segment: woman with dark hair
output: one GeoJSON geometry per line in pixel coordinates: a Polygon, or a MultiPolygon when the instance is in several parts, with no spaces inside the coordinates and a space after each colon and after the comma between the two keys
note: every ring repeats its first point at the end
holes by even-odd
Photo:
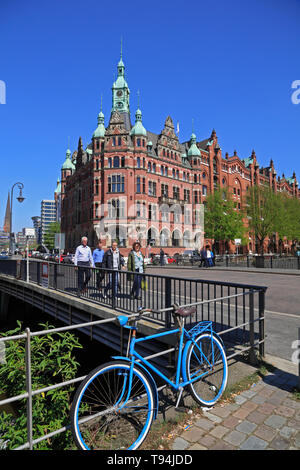
{"type": "Polygon", "coordinates": [[[128,256],[127,267],[128,271],[135,273],[134,276],[128,276],[131,281],[133,277],[133,285],[131,291],[131,295],[130,293],[131,298],[141,299],[140,292],[142,280],[143,276],[142,275],[145,271],[144,257],[141,252],[141,246],[139,242],[135,242],[132,247],[132,249],[128,256]]]}

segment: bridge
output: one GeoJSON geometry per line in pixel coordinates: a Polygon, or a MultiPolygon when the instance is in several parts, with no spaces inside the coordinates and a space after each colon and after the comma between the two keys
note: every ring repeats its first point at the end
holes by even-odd
{"type": "MultiPolygon", "coordinates": [[[[141,334],[151,334],[173,327],[172,306],[176,303],[180,305],[197,305],[196,314],[187,320],[190,326],[199,321],[210,320],[214,322],[214,328],[222,337],[231,357],[248,350],[252,361],[255,361],[256,349],[263,357],[264,353],[264,316],[266,287],[209,280],[151,274],[151,270],[143,275],[143,280],[146,287],[142,292],[141,300],[132,299],[130,295],[133,280],[128,271],[119,271],[119,288],[118,293],[107,298],[96,288],[98,268],[90,268],[91,278],[86,292],[78,299],[77,294],[77,272],[74,265],[61,264],[36,260],[27,260],[5,259],[0,261],[0,326],[7,318],[9,300],[11,296],[39,309],[67,325],[75,325],[102,319],[112,318],[120,314],[128,314],[136,313],[139,307],[151,308],[160,312],[141,322],[139,330],[141,334]]],[[[122,353],[127,343],[126,332],[115,322],[110,322],[99,325],[86,327],[79,330],[89,337],[122,353]]],[[[162,344],[156,342],[142,352],[152,354],[165,348],[162,344]]],[[[106,270],[103,285],[107,284],[110,270],[106,270]]],[[[170,344],[171,339],[167,336],[163,342],[170,344]]]]}

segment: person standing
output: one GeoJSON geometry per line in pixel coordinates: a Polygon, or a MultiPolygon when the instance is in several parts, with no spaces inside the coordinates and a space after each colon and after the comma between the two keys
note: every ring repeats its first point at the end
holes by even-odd
{"type": "MultiPolygon", "coordinates": [[[[133,284],[130,295],[132,299],[141,299],[140,293],[142,280],[142,275],[145,271],[145,267],[144,258],[141,252],[141,246],[139,242],[135,242],[132,247],[131,253],[129,253],[127,265],[127,270],[135,273],[133,277],[133,284]]],[[[132,280],[132,275],[129,279],[132,280]]]]}
{"type": "Polygon", "coordinates": [[[119,251],[117,242],[113,240],[112,246],[105,253],[103,257],[102,266],[103,269],[107,269],[117,271],[115,272],[109,272],[109,281],[104,290],[104,298],[107,298],[107,294],[109,289],[113,289],[114,285],[114,290],[113,295],[117,295],[118,290],[119,278],[119,272],[124,264],[124,259],[119,251]]]}
{"type": "Polygon", "coordinates": [[[213,266],[212,257],[212,253],[210,249],[210,247],[208,244],[206,247],[206,267],[210,267],[213,266]]]}
{"type": "Polygon", "coordinates": [[[91,277],[91,273],[90,266],[94,267],[94,261],[92,256],[91,249],[87,245],[88,240],[87,237],[82,237],[81,241],[81,245],[79,245],[76,249],[74,260],[74,264],[78,272],[78,287],[77,294],[79,297],[86,291],[88,283],[91,277]]]}
{"type": "Polygon", "coordinates": [[[100,290],[101,288],[101,283],[104,278],[104,274],[102,270],[102,264],[104,255],[104,251],[102,247],[102,241],[100,240],[99,239],[97,248],[93,251],[93,257],[94,263],[96,268],[100,268],[101,269],[97,269],[96,274],[96,281],[97,289],[100,290]]]}
{"type": "Polygon", "coordinates": [[[200,255],[201,259],[199,267],[206,266],[206,253],[207,255],[205,247],[203,246],[201,250],[200,251],[200,255]]]}

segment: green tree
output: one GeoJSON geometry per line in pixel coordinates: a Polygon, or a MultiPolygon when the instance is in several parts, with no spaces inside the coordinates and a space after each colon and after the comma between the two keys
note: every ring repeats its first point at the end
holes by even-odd
{"type": "Polygon", "coordinates": [[[53,250],[54,249],[55,239],[55,235],[56,233],[60,233],[61,228],[59,222],[52,222],[48,226],[44,236],[44,241],[45,245],[49,250],[53,250]]]}
{"type": "Polygon", "coordinates": [[[206,198],[204,217],[204,225],[205,235],[207,238],[211,238],[215,240],[232,241],[236,238],[241,238],[245,244],[245,227],[243,221],[243,212],[236,209],[231,193],[225,188],[219,189],[216,190],[206,198]]]}
{"type": "Polygon", "coordinates": [[[246,209],[247,207],[247,215],[249,228],[255,235],[259,241],[260,250],[263,255],[264,240],[268,237],[272,237],[274,233],[279,232],[283,224],[284,215],[283,212],[283,205],[279,195],[275,193],[270,187],[262,186],[253,186],[248,191],[246,209]]]}
{"type": "MultiPolygon", "coordinates": [[[[82,347],[75,336],[69,332],[64,332],[31,337],[31,358],[32,390],[40,389],[75,378],[79,364],[72,355],[74,349],[82,347]]],[[[33,397],[33,438],[36,439],[61,428],[69,423],[69,411],[72,391],[75,387],[69,386],[48,391],[33,397]]],[[[5,351],[5,363],[0,364],[0,393],[8,397],[16,396],[26,392],[25,359],[25,339],[12,341],[7,341],[5,351]]],[[[26,398],[18,402],[14,415],[0,410],[0,438],[7,443],[7,449],[13,449],[27,442],[26,416],[26,398]]],[[[44,440],[33,447],[37,449],[42,450],[51,449],[70,449],[71,435],[69,430],[53,437],[49,440],[44,440]]],[[[15,330],[6,332],[0,336],[10,336],[22,333],[22,324],[18,321],[18,326],[15,330]]],[[[46,329],[54,328],[46,324],[40,324],[46,329]]]]}

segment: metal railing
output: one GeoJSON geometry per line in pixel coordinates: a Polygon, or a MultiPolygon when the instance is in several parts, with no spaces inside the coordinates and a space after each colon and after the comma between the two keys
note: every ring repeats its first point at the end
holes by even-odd
{"type": "MultiPolygon", "coordinates": [[[[169,328],[173,326],[171,311],[174,304],[183,305],[198,304],[197,313],[188,320],[191,325],[200,321],[207,320],[213,321],[217,332],[226,331],[225,341],[241,345],[247,343],[255,337],[263,339],[263,332],[257,327],[253,332],[249,326],[249,322],[262,318],[264,314],[265,297],[266,287],[226,282],[158,275],[148,273],[141,275],[146,289],[140,291],[141,299],[132,299],[130,295],[135,274],[127,271],[102,270],[103,280],[102,285],[106,287],[110,278],[112,282],[112,290],[108,291],[109,294],[116,293],[107,298],[103,297],[104,289],[97,289],[97,281],[100,271],[96,268],[88,268],[90,279],[86,291],[81,297],[84,300],[129,314],[134,313],[141,306],[161,312],[148,319],[162,327],[169,328]]],[[[29,274],[27,270],[28,265],[25,261],[15,262],[11,260],[10,262],[0,262],[0,272],[24,280],[29,280],[29,284],[38,285],[70,295],[76,296],[78,288],[78,272],[73,265],[68,265],[53,263],[44,263],[36,260],[29,263],[29,274]],[[43,268],[47,265],[47,277],[43,278],[43,268]]],[[[259,321],[260,329],[264,325],[259,321]]],[[[263,354],[263,350],[259,351],[263,354]]]]}
{"type": "Polygon", "coordinates": [[[244,254],[246,255],[241,254],[239,255],[216,255],[215,260],[215,266],[237,267],[252,268],[250,267],[258,268],[279,269],[283,269],[300,270],[300,256],[282,256],[275,254],[254,255],[244,254]]]}
{"type": "MultiPolygon", "coordinates": [[[[105,323],[116,322],[116,317],[100,320],[46,330],[31,332],[28,327],[23,334],[6,337],[0,337],[0,342],[13,341],[25,339],[25,370],[26,392],[17,396],[7,398],[0,401],[0,407],[23,399],[27,399],[27,411],[26,415],[27,433],[27,441],[22,445],[15,448],[14,450],[21,450],[28,449],[32,450],[34,446],[43,441],[51,438],[70,429],[69,424],[37,438],[33,438],[33,406],[32,401],[33,397],[39,394],[46,393],[52,390],[68,386],[82,381],[87,376],[78,377],[74,379],[39,389],[32,390],[31,359],[31,337],[56,333],[105,323]]],[[[261,305],[261,309],[259,317],[255,319],[251,313],[248,321],[236,326],[224,330],[219,333],[222,337],[231,332],[247,325],[249,325],[250,330],[249,345],[241,347],[238,351],[227,355],[227,361],[248,351],[252,361],[256,355],[256,350],[258,346],[260,354],[264,355],[264,305],[261,305]],[[259,323],[259,338],[255,340],[255,324],[259,323]]],[[[237,293],[237,295],[227,296],[218,299],[201,301],[180,306],[185,307],[189,305],[197,305],[197,309],[205,304],[209,304],[215,300],[222,301],[228,300],[242,295],[237,293]]],[[[177,347],[172,347],[163,351],[146,357],[147,360],[174,352],[177,347]]],[[[246,294],[249,295],[250,303],[253,307],[253,291],[250,291],[246,294]]],[[[172,312],[174,307],[164,308],[161,313],[172,312]]],[[[133,318],[140,314],[133,314],[128,317],[133,318]]],[[[167,386],[165,384],[157,389],[160,390],[167,386]]]]}

